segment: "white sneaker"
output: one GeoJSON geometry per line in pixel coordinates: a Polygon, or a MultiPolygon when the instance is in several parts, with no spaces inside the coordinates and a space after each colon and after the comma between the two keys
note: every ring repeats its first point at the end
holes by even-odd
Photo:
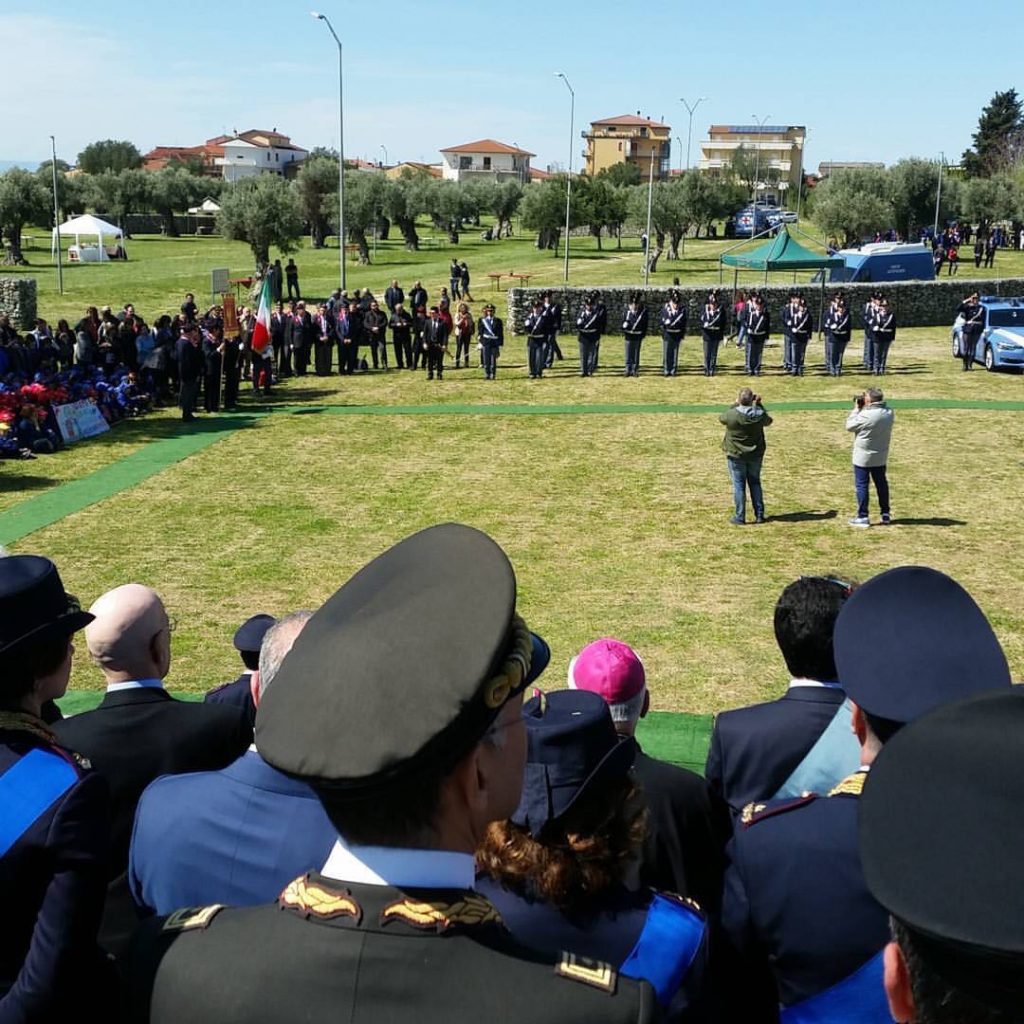
{"type": "Polygon", "coordinates": [[[867,517],[854,517],[849,520],[849,525],[855,527],[866,528],[870,526],[870,519],[867,517]]]}

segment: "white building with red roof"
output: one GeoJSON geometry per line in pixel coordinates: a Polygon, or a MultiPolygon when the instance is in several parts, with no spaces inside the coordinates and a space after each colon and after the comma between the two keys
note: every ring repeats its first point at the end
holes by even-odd
{"type": "Polygon", "coordinates": [[[530,158],[536,155],[514,145],[510,145],[491,139],[484,139],[441,150],[442,162],[442,177],[446,180],[461,181],[487,179],[497,181],[514,180],[525,184],[531,177],[530,158]]]}

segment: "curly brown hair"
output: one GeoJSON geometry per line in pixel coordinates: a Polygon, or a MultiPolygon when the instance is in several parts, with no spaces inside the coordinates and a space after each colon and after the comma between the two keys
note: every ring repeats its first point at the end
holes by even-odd
{"type": "Polygon", "coordinates": [[[548,822],[537,839],[526,829],[508,821],[491,823],[476,855],[478,869],[511,891],[545,901],[564,911],[584,911],[590,909],[610,887],[623,881],[627,870],[639,851],[647,832],[647,814],[641,787],[628,776],[607,787],[585,795],[562,819],[548,822]]]}

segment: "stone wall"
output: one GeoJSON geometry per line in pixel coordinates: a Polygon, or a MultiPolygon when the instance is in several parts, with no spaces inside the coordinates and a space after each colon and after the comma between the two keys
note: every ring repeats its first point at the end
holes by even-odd
{"type": "Polygon", "coordinates": [[[6,313],[10,317],[12,325],[21,330],[28,330],[34,327],[34,322],[37,315],[37,281],[33,278],[0,278],[0,314],[6,313]]]}
{"type": "MultiPolygon", "coordinates": [[[[957,307],[967,295],[976,290],[982,295],[1024,296],[1024,279],[1014,278],[987,280],[946,276],[931,282],[902,282],[883,285],[877,283],[826,285],[825,306],[836,291],[844,290],[853,313],[855,326],[860,326],[860,311],[872,292],[881,291],[894,309],[899,327],[950,326],[954,320],[957,307]]],[[[598,288],[608,311],[609,333],[618,334],[630,292],[637,290],[643,294],[651,317],[650,334],[660,335],[654,317],[667,298],[669,287],[616,286],[598,288]]],[[[821,303],[821,285],[806,281],[762,285],[748,273],[746,284],[740,282],[740,288],[759,289],[768,299],[774,334],[781,323],[781,310],[794,286],[802,291],[816,321],[821,303]]],[[[508,291],[507,327],[519,334],[534,297],[543,294],[541,288],[513,288],[508,291]]],[[[563,303],[563,333],[572,333],[585,295],[593,289],[571,287],[567,289],[553,289],[556,299],[563,303]]],[[[681,286],[679,290],[688,308],[691,332],[696,324],[710,285],[696,287],[681,286]]],[[[721,287],[721,294],[731,309],[733,294],[730,277],[721,287]]]]}

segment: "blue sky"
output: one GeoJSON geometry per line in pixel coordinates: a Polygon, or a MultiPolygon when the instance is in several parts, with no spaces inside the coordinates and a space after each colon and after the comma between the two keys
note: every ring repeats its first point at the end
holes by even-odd
{"type": "Polygon", "coordinates": [[[4,114],[0,160],[40,161],[50,156],[49,134],[57,137],[58,155],[70,162],[88,142],[101,138],[130,138],[144,151],[157,144],[188,145],[232,129],[279,128],[305,147],[337,145],[337,51],[325,27],[308,15],[312,5],[329,15],[345,46],[345,153],[367,159],[412,160],[437,162],[439,148],[490,136],[536,153],[535,166],[565,165],[568,157],[569,93],[553,73],[564,70],[576,93],[573,167],[580,167],[581,131],[590,120],[639,110],[673,125],[675,167],[685,146],[688,116],[678,98],[708,97],[693,116],[693,154],[709,123],[750,123],[753,114],[772,123],[808,125],[807,167],[825,160],[894,160],[908,155],[957,157],[969,143],[981,109],[997,89],[1020,88],[1019,36],[1024,22],[1021,0],[988,0],[974,7],[959,0],[865,0],[843,4],[803,0],[775,6],[739,0],[726,4],[663,0],[631,5],[603,0],[565,3],[558,0],[388,0],[379,4],[293,0],[141,2],[137,0],[0,0],[0,39],[18,41],[4,49],[4,114]]]}

